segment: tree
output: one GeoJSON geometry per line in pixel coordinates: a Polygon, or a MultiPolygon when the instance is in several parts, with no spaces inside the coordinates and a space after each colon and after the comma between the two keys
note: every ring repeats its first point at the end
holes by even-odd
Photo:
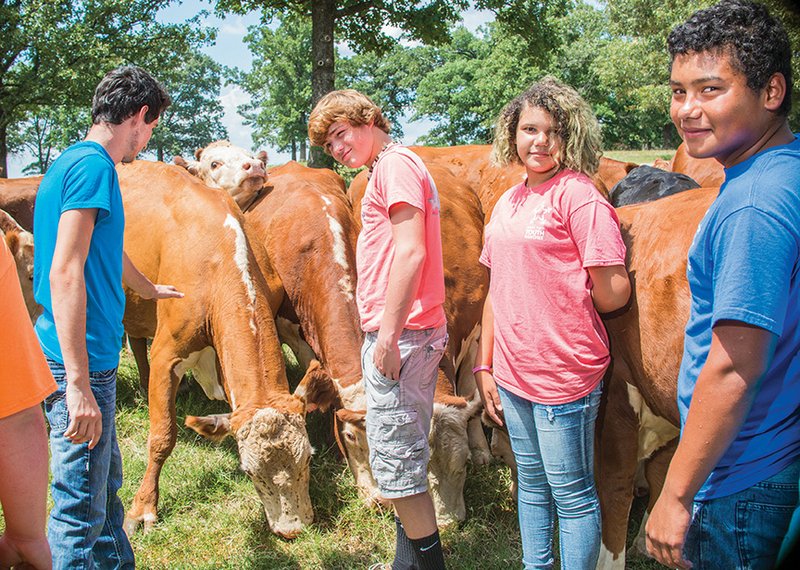
{"type": "Polygon", "coordinates": [[[279,27],[273,30],[265,26],[252,26],[245,40],[254,56],[252,71],[238,75],[235,80],[251,97],[251,102],[238,108],[248,125],[253,126],[253,139],[255,144],[270,143],[282,151],[292,150],[292,160],[306,160],[307,123],[311,107],[311,81],[312,67],[309,55],[311,48],[311,25],[307,20],[292,16],[282,19],[279,27]]]}
{"type": "Polygon", "coordinates": [[[63,105],[41,107],[34,112],[30,113],[26,119],[19,124],[19,128],[9,131],[8,145],[10,152],[26,151],[34,157],[34,161],[23,167],[23,175],[44,174],[59,152],[74,142],[85,137],[91,122],[89,109],[85,107],[78,107],[63,105]]]}
{"type": "MultiPolygon", "coordinates": [[[[407,37],[430,43],[440,43],[448,40],[448,26],[459,19],[460,11],[468,7],[469,0],[429,0],[422,5],[414,0],[376,0],[369,2],[361,0],[217,0],[217,10],[241,13],[260,8],[267,22],[276,17],[290,13],[303,18],[310,17],[312,25],[312,106],[327,92],[334,90],[335,80],[334,59],[334,39],[339,36],[355,51],[374,51],[379,54],[386,53],[397,40],[383,31],[386,25],[403,29],[407,37]]],[[[322,166],[330,163],[320,149],[313,147],[311,166],[322,166]]]]}
{"type": "Polygon", "coordinates": [[[162,161],[167,157],[171,157],[179,154],[189,154],[212,141],[227,138],[228,134],[222,123],[224,111],[219,99],[223,68],[208,56],[193,48],[185,54],[173,54],[172,58],[162,63],[155,72],[172,99],[172,104],[163,113],[149,143],[148,148],[155,152],[157,160],[162,161]]]}
{"type": "Polygon", "coordinates": [[[125,62],[139,63],[156,54],[167,54],[174,51],[185,51],[186,45],[200,45],[214,37],[210,30],[196,26],[197,21],[180,24],[160,24],[155,21],[155,13],[172,0],[6,0],[0,3],[0,37],[4,38],[0,46],[0,167],[7,172],[7,135],[9,127],[30,117],[31,113],[42,107],[89,105],[94,87],[106,71],[125,62]]]}

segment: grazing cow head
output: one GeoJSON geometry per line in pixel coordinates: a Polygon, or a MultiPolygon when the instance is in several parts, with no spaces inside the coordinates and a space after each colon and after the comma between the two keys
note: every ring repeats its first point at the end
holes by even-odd
{"type": "Polygon", "coordinates": [[[255,156],[250,152],[227,141],[217,141],[202,149],[198,149],[195,154],[195,160],[188,161],[179,156],[173,158],[174,163],[185,168],[191,173],[199,177],[209,186],[226,190],[244,211],[258,196],[268,179],[268,175],[266,171],[267,155],[265,151],[259,151],[255,156]]]}
{"type": "Polygon", "coordinates": [[[481,410],[480,398],[476,395],[470,400],[457,396],[437,397],[434,409],[429,440],[431,448],[428,476],[429,487],[436,511],[438,525],[445,526],[465,519],[466,513],[463,492],[470,453],[467,431],[467,422],[481,410]]]}
{"type": "Polygon", "coordinates": [[[312,452],[305,424],[306,394],[313,394],[319,407],[324,408],[332,403],[325,401],[324,394],[334,394],[331,378],[323,371],[318,362],[314,360],[294,394],[275,394],[265,407],[251,408],[242,405],[232,414],[202,417],[187,416],[186,425],[211,440],[219,441],[232,434],[236,440],[239,451],[241,469],[252,479],[263,505],[268,523],[273,532],[286,538],[295,538],[306,524],[313,520],[313,512],[309,495],[310,464],[312,452]]]}
{"type": "Polygon", "coordinates": [[[34,323],[42,311],[42,307],[35,302],[33,291],[33,273],[34,255],[33,251],[34,243],[32,234],[24,230],[6,213],[0,210],[0,233],[4,234],[5,241],[14,258],[24,300],[31,319],[34,323]]]}

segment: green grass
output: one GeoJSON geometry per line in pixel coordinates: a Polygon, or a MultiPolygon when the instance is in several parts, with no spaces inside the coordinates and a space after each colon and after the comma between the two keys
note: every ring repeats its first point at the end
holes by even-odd
{"type": "Polygon", "coordinates": [[[675,153],[675,149],[663,149],[659,150],[612,150],[604,151],[604,156],[617,160],[628,162],[633,162],[639,164],[647,164],[651,163],[656,159],[670,160],[675,153]]]}
{"type": "MultiPolygon", "coordinates": [[[[274,570],[319,569],[340,570],[363,569],[376,562],[391,562],[394,548],[394,521],[391,513],[369,510],[359,501],[352,477],[329,438],[330,418],[316,413],[308,417],[309,434],[316,451],[312,461],[310,492],[316,519],[297,539],[288,542],[272,534],[251,481],[239,470],[236,446],[231,438],[219,445],[209,443],[182,425],[187,414],[200,415],[227,412],[225,403],[208,401],[199,387],[192,382],[177,398],[178,442],[163,470],[160,482],[159,520],[149,534],[137,533],[132,540],[138,567],[144,569],[267,569],[274,570]]],[[[509,492],[510,472],[503,464],[469,468],[466,489],[467,521],[442,533],[449,568],[457,570],[504,570],[520,567],[521,553],[515,506],[509,492]]],[[[119,495],[128,508],[141,480],[147,461],[148,410],[138,390],[138,377],[131,357],[123,350],[118,387],[117,430],[124,463],[124,484],[119,495]]],[[[651,561],[630,559],[627,567],[639,570],[663,568],[651,561]]],[[[288,358],[290,377],[296,381],[300,375],[293,360],[288,358]]],[[[630,527],[634,533],[643,507],[638,503],[634,508],[635,520],[630,527]]]]}

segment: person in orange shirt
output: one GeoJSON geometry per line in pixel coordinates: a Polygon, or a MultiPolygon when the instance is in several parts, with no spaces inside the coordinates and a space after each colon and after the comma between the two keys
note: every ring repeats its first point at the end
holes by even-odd
{"type": "Polygon", "coordinates": [[[57,388],[34,333],[26,310],[13,258],[4,239],[0,239],[0,351],[0,470],[0,498],[5,520],[5,531],[0,538],[0,569],[26,563],[39,570],[52,568],[51,554],[45,534],[48,469],[47,438],[40,403],[57,388]]]}

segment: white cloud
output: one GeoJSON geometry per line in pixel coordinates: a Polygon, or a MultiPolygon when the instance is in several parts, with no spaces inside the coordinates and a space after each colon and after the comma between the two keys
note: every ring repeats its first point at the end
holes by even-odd
{"type": "Polygon", "coordinates": [[[239,16],[234,19],[230,19],[226,18],[219,29],[219,34],[224,35],[233,36],[239,38],[243,38],[247,33],[247,24],[245,24],[243,17],[239,16]]]}

